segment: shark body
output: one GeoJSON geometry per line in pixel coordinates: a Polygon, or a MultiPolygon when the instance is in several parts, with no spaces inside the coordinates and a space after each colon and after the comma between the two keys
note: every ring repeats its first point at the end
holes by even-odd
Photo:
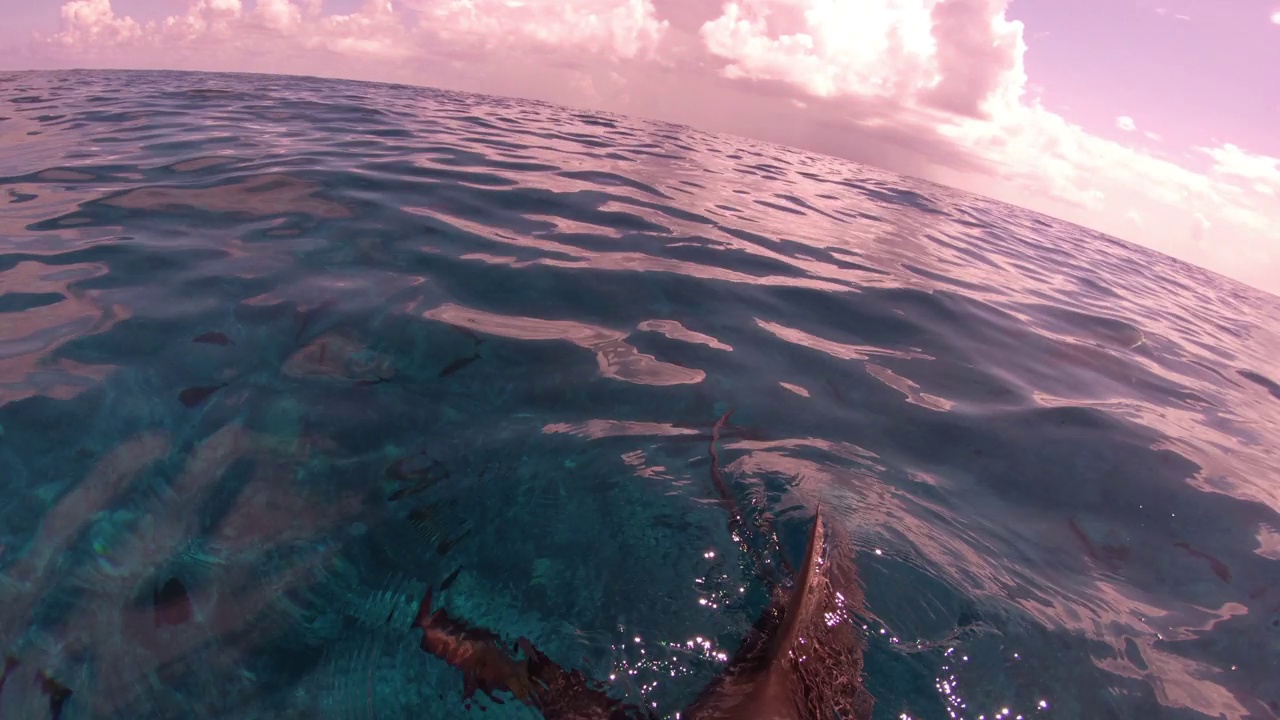
{"type": "Polygon", "coordinates": [[[862,647],[855,636],[843,647],[827,646],[812,650],[827,639],[827,613],[834,595],[828,579],[822,552],[826,535],[821,513],[815,515],[804,559],[790,593],[776,588],[774,598],[724,672],[718,676],[680,716],[684,720],[863,720],[870,717],[871,702],[860,681],[851,686],[853,697],[826,683],[825,676],[834,672],[860,679],[862,667],[862,647]],[[820,667],[835,658],[838,667],[820,667]]]}
{"type": "MultiPolygon", "coordinates": [[[[728,664],[684,711],[675,716],[681,720],[870,720],[874,701],[862,682],[864,644],[849,611],[860,611],[861,593],[855,577],[838,590],[832,586],[823,554],[827,532],[818,504],[801,567],[794,573],[790,591],[776,585],[769,605],[728,664]]],[[[522,702],[538,709],[546,720],[657,720],[651,709],[632,706],[608,696],[605,684],[591,681],[580,672],[567,670],[536,649],[527,638],[519,638],[515,647],[526,656],[520,661],[507,652],[495,634],[450,617],[443,609],[431,610],[429,591],[412,626],[423,630],[421,649],[462,670],[467,699],[479,688],[494,699],[494,691],[505,690],[522,702]]],[[[722,474],[716,445],[731,416],[731,409],[714,424],[709,438],[710,478],[728,517],[729,528],[735,534],[747,524],[722,474]]],[[[764,558],[744,543],[741,547],[752,555],[757,576],[766,578],[764,558]]],[[[772,528],[757,521],[757,529],[777,541],[772,528]]]]}
{"type": "MultiPolygon", "coordinates": [[[[839,638],[831,632],[828,621],[840,595],[829,584],[822,554],[826,529],[819,513],[810,532],[804,561],[789,592],[776,588],[773,599],[730,663],[679,716],[683,720],[869,720],[873,701],[862,685],[862,641],[849,631],[839,638]]],[[[493,697],[493,691],[505,690],[521,701],[540,710],[545,720],[652,720],[653,712],[626,704],[607,695],[604,684],[592,682],[578,671],[565,670],[522,638],[516,644],[526,657],[517,661],[491,632],[472,627],[447,615],[443,609],[431,610],[429,592],[413,625],[423,630],[422,649],[462,670],[468,699],[478,688],[493,697]]]]}

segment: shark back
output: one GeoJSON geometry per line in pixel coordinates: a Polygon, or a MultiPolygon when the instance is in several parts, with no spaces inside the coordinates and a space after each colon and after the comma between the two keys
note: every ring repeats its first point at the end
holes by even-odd
{"type": "Polygon", "coordinates": [[[809,640],[804,633],[821,613],[829,594],[822,554],[825,538],[825,528],[820,514],[816,514],[802,566],[789,595],[779,591],[725,671],[713,681],[682,717],[688,720],[810,720],[805,697],[807,685],[800,666],[806,653],[809,640]]]}
{"type": "MultiPolygon", "coordinates": [[[[852,596],[850,601],[831,588],[822,556],[826,530],[820,514],[816,514],[803,563],[790,593],[779,590],[725,670],[717,676],[680,717],[689,720],[870,720],[873,701],[862,685],[863,656],[861,638],[849,619],[846,606],[859,607],[861,600],[856,580],[843,590],[852,596]]],[[[600,683],[591,683],[579,672],[564,669],[521,637],[517,644],[526,656],[522,661],[510,656],[496,635],[451,617],[443,608],[431,610],[431,592],[426,593],[413,627],[423,630],[422,649],[462,670],[468,698],[478,689],[488,693],[504,689],[541,712],[545,720],[645,720],[653,716],[648,708],[628,706],[609,696],[600,683]]]]}

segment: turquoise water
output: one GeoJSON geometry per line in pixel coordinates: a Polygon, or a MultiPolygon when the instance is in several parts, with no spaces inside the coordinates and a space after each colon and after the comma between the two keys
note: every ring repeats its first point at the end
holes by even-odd
{"type": "Polygon", "coordinates": [[[672,717],[709,683],[766,604],[766,592],[730,531],[712,479],[711,428],[731,410],[716,447],[724,482],[751,516],[773,519],[783,558],[797,561],[818,503],[830,527],[830,561],[857,573],[865,592],[866,677],[878,718],[1277,718],[1280,703],[1280,301],[1218,276],[1052,218],[852,163],[669,124],[426,89],[300,78],[132,72],[67,72],[0,75],[0,649],[11,662],[0,689],[0,717],[50,718],[53,681],[68,691],[61,718],[537,718],[519,703],[463,702],[461,675],[421,649],[410,623],[427,588],[448,611],[511,642],[522,635],[564,665],[610,683],[613,695],[672,717]]]}

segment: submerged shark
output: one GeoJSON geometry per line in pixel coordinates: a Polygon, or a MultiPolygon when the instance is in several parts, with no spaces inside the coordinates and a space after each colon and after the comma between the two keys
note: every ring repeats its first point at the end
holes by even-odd
{"type": "MultiPolygon", "coordinates": [[[[805,557],[789,592],[776,587],[771,602],[729,664],[678,717],[682,720],[869,720],[874,701],[862,685],[863,643],[846,612],[844,596],[832,587],[823,556],[825,529],[819,508],[809,535],[805,557]]],[[[496,700],[495,691],[507,691],[518,700],[539,710],[546,720],[651,720],[652,710],[631,706],[607,695],[603,684],[591,682],[578,671],[565,670],[522,638],[515,645],[525,656],[519,660],[507,651],[497,635],[449,616],[443,609],[431,610],[431,591],[427,592],[412,627],[423,630],[421,648],[462,671],[468,700],[478,688],[496,700]]],[[[856,597],[856,587],[846,590],[856,597]]]]}
{"type": "MultiPolygon", "coordinates": [[[[681,720],[870,720],[875,701],[862,683],[864,641],[852,615],[861,611],[861,588],[851,563],[840,567],[851,575],[832,580],[824,554],[826,531],[819,503],[801,566],[793,575],[790,591],[775,583],[771,601],[729,663],[686,709],[675,716],[681,720]]],[[[588,680],[580,671],[567,670],[536,649],[527,638],[519,638],[512,652],[524,653],[522,660],[509,653],[498,635],[450,616],[443,608],[432,610],[429,589],[411,627],[422,631],[421,649],[462,671],[467,701],[479,690],[500,703],[493,693],[503,691],[541,712],[545,720],[657,720],[651,709],[629,705],[608,695],[605,684],[588,680]]],[[[711,480],[728,517],[729,529],[752,559],[757,577],[767,578],[765,558],[738,537],[746,522],[722,474],[716,444],[731,415],[730,409],[713,426],[708,448],[711,480]]],[[[759,517],[755,529],[777,541],[775,532],[759,517]]],[[[783,558],[782,567],[792,570],[783,558]]]]}

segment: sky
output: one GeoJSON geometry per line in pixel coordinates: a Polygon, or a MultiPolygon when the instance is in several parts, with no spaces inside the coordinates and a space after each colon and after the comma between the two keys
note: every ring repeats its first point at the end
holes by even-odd
{"type": "Polygon", "coordinates": [[[289,73],[394,82],[528,98],[686,124],[812,150],[927,179],[1032,209],[1127,239],[1280,295],[1280,0],[515,0],[0,0],[0,70],[89,67],[148,68],[289,73]]]}

